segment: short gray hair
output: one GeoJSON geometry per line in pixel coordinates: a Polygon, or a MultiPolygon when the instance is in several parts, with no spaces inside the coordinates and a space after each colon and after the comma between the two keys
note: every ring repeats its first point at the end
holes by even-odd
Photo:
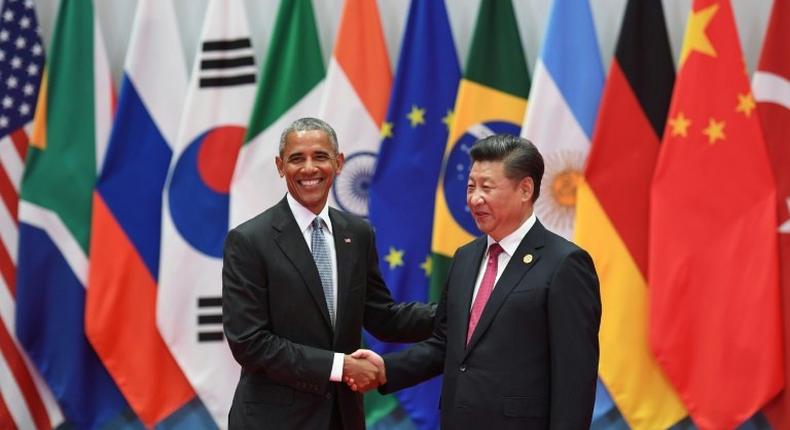
{"type": "Polygon", "coordinates": [[[286,140],[288,135],[293,132],[310,131],[323,131],[328,137],[331,145],[336,154],[339,152],[338,140],[334,129],[327,123],[323,120],[311,117],[305,117],[296,120],[287,127],[281,134],[279,146],[279,152],[281,157],[285,148],[286,140]]]}

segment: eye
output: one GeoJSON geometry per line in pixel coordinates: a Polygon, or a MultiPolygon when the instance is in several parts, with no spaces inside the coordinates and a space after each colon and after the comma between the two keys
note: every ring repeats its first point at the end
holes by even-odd
{"type": "Polygon", "coordinates": [[[330,160],[332,158],[327,154],[319,153],[314,156],[315,161],[320,162],[326,162],[330,160]]]}
{"type": "Polygon", "coordinates": [[[294,155],[290,157],[289,157],[287,161],[292,164],[300,164],[304,163],[305,159],[305,157],[301,155],[294,155]]]}

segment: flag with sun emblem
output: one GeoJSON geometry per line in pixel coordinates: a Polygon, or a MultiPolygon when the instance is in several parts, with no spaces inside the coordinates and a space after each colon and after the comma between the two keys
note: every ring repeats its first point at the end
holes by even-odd
{"type": "Polygon", "coordinates": [[[584,165],[589,149],[604,81],[603,69],[590,7],[588,0],[555,0],[551,9],[544,43],[535,68],[533,85],[531,91],[531,107],[526,114],[521,135],[533,142],[543,155],[545,162],[545,173],[541,188],[541,198],[536,202],[535,209],[537,216],[546,227],[568,239],[572,236],[575,214],[576,188],[583,175],[584,165]]]}
{"type": "Polygon", "coordinates": [[[679,393],[695,424],[702,429],[736,428],[783,388],[782,334],[780,309],[776,187],[760,127],[729,0],[695,0],[688,20],[672,102],[651,189],[649,262],[650,344],[657,360],[679,393]]]}
{"type": "Polygon", "coordinates": [[[466,206],[466,191],[468,176],[471,165],[469,150],[478,139],[497,133],[506,133],[518,135],[526,107],[530,81],[523,48],[511,1],[483,0],[480,5],[466,69],[459,86],[449,135],[445,149],[443,163],[436,189],[432,252],[431,298],[437,300],[446,279],[451,259],[457,248],[481,234],[466,206]]]}
{"type": "Polygon", "coordinates": [[[656,362],[649,348],[647,336],[647,269],[649,196],[650,184],[669,105],[674,78],[674,67],[661,3],[656,1],[629,0],[616,50],[602,99],[599,119],[596,125],[584,180],[579,183],[574,240],[592,255],[600,277],[602,301],[605,308],[600,327],[600,374],[630,428],[637,430],[669,427],[687,414],[679,398],[656,362]]]}
{"type": "Polygon", "coordinates": [[[255,93],[256,71],[243,0],[210,0],[208,7],[177,136],[163,198],[161,255],[157,301],[157,323],[163,338],[181,368],[220,427],[225,428],[233,394],[240,370],[224,339],[221,314],[221,276],[223,244],[229,225],[229,189],[236,158],[243,141],[255,93]]]}
{"type": "MultiPolygon", "coordinates": [[[[370,189],[370,221],[375,226],[382,274],[396,301],[427,301],[431,274],[430,239],[433,222],[433,209],[435,198],[435,185],[438,181],[444,147],[447,140],[460,71],[444,2],[413,0],[411,4],[387,118],[382,129],[383,140],[377,165],[370,189]]],[[[401,405],[418,428],[426,430],[439,428],[438,400],[441,384],[440,377],[396,393],[401,405]]],[[[379,352],[391,352],[403,345],[383,344],[368,336],[368,344],[379,352]]]]}
{"type": "Polygon", "coordinates": [[[346,156],[342,174],[335,179],[328,204],[360,216],[368,216],[368,192],[381,140],[379,131],[385,118],[392,79],[389,62],[378,10],[375,0],[346,0],[341,19],[335,48],[328,67],[325,87],[319,116],[333,126],[338,136],[340,149],[346,156]]]}

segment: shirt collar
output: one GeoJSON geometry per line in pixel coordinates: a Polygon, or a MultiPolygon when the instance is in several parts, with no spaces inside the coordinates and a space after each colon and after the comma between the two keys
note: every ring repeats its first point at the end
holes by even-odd
{"type": "Polygon", "coordinates": [[[319,214],[317,215],[302,205],[288,192],[286,198],[290,209],[295,219],[300,230],[303,234],[311,225],[316,216],[320,217],[326,226],[329,233],[333,234],[332,224],[328,212],[328,205],[325,205],[319,214]]]}
{"type": "MultiPolygon", "coordinates": [[[[522,225],[513,232],[498,242],[505,252],[510,256],[513,256],[519,245],[535,223],[537,219],[534,210],[531,215],[522,224],[522,225]]],[[[488,247],[496,242],[492,237],[487,236],[488,247]]]]}

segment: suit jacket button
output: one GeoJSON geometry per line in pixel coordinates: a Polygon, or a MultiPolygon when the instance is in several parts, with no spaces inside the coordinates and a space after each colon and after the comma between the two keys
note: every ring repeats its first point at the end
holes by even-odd
{"type": "Polygon", "coordinates": [[[467,368],[465,364],[461,364],[459,368],[459,371],[463,373],[464,372],[466,372],[467,368]]]}

